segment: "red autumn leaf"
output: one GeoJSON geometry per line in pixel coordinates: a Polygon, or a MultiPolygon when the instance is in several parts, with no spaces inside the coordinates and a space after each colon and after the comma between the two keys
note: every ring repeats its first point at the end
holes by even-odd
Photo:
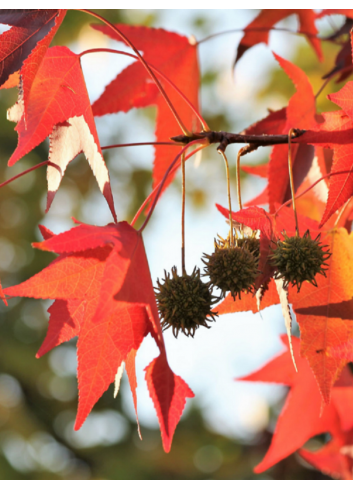
{"type": "Polygon", "coordinates": [[[353,452],[351,448],[353,441],[353,430],[348,433],[344,433],[340,436],[334,436],[332,440],[322,448],[316,452],[312,452],[303,449],[299,451],[300,456],[307,462],[319,470],[335,479],[353,480],[353,452]]]}
{"type": "Polygon", "coordinates": [[[257,176],[264,178],[268,178],[268,169],[269,165],[267,164],[261,164],[263,165],[251,166],[243,166],[242,165],[241,170],[249,174],[257,176]]]}
{"type": "MultiPolygon", "coordinates": [[[[333,163],[331,170],[332,173],[339,173],[330,177],[330,181],[329,194],[324,214],[321,221],[321,225],[325,224],[332,215],[353,196],[353,166],[352,162],[353,152],[353,125],[352,121],[344,111],[337,111],[335,112],[322,113],[320,116],[323,121],[321,124],[316,124],[301,137],[299,140],[307,143],[333,149],[334,150],[333,163]]],[[[329,97],[338,101],[335,97],[338,94],[333,95],[329,97]]],[[[343,97],[339,99],[344,104],[343,97]]]]}
{"type": "MultiPolygon", "coordinates": [[[[74,299],[62,300],[58,299],[49,307],[48,311],[50,314],[48,329],[45,339],[42,344],[36,355],[37,359],[55,347],[79,335],[80,325],[84,319],[85,307],[85,302],[79,299],[74,299]]],[[[44,226],[43,225],[39,225],[40,232],[45,240],[49,239],[55,236],[55,234],[44,226]]]]}
{"type": "Polygon", "coordinates": [[[313,159],[311,167],[306,177],[300,186],[297,191],[296,207],[299,214],[306,216],[317,221],[320,221],[324,212],[328,196],[328,178],[321,179],[331,170],[333,152],[334,151],[317,146],[315,149],[315,156],[313,159]],[[317,183],[320,179],[322,180],[318,183],[317,183]]]}
{"type": "Polygon", "coordinates": [[[275,134],[279,134],[283,132],[283,129],[286,123],[286,107],[276,111],[270,111],[268,115],[263,119],[253,124],[243,131],[245,134],[252,135],[275,134]]]}
{"type": "Polygon", "coordinates": [[[175,428],[184,408],[185,398],[193,395],[185,383],[171,371],[168,365],[153,288],[141,235],[125,222],[107,225],[103,228],[82,224],[62,234],[50,236],[50,232],[44,229],[45,242],[34,244],[38,248],[61,254],[48,267],[22,284],[6,289],[6,294],[12,296],[57,299],[50,309],[51,315],[47,337],[38,354],[42,354],[58,344],[78,335],[78,367],[79,403],[75,429],[80,428],[94,405],[113,381],[118,368],[124,360],[128,362],[128,372],[136,407],[136,378],[134,372],[134,356],[144,337],[151,332],[161,352],[160,357],[154,361],[154,367],[149,367],[147,377],[149,389],[159,417],[164,448],[169,451],[175,428]]]}
{"type": "MultiPolygon", "coordinates": [[[[330,42],[341,44],[341,48],[336,57],[333,69],[322,77],[324,79],[332,78],[337,73],[339,75],[335,83],[340,83],[350,76],[353,70],[350,38],[349,34],[353,25],[353,10],[344,10],[341,12],[338,8],[338,13],[342,13],[347,16],[345,22],[343,25],[336,29],[334,33],[325,38],[326,41],[332,41],[330,42]],[[344,41],[343,39],[348,39],[344,41]]],[[[336,13],[332,11],[324,11],[318,16],[321,17],[328,13],[336,13]]]]}
{"type": "Polygon", "coordinates": [[[18,71],[10,75],[6,82],[2,85],[1,84],[0,89],[6,89],[13,88],[19,85],[20,83],[20,72],[18,71]]]}
{"type": "Polygon", "coordinates": [[[47,334],[45,339],[37,353],[36,357],[39,358],[55,347],[79,335],[80,325],[84,319],[85,309],[85,301],[80,299],[62,300],[57,299],[49,308],[48,311],[50,315],[47,334]]]}
{"type": "Polygon", "coordinates": [[[0,297],[3,301],[6,304],[4,305],[8,305],[6,300],[2,287],[0,282],[0,297]]]}
{"type": "Polygon", "coordinates": [[[312,126],[315,122],[316,106],[313,90],[306,74],[298,67],[294,64],[282,58],[274,53],[275,58],[294,84],[297,92],[290,99],[286,112],[286,123],[283,131],[286,133],[292,128],[298,127],[301,129],[305,129],[312,126]]]}
{"type": "Polygon", "coordinates": [[[329,99],[333,102],[340,106],[349,117],[353,121],[353,108],[352,104],[353,100],[353,82],[347,82],[339,92],[329,95],[329,99]]]}
{"type": "Polygon", "coordinates": [[[316,18],[321,18],[325,16],[332,15],[342,15],[353,19],[353,9],[324,9],[323,11],[318,14],[317,14],[316,18]]]}
{"type": "Polygon", "coordinates": [[[283,19],[288,17],[294,14],[298,16],[300,27],[298,31],[306,35],[308,42],[311,44],[320,60],[322,59],[322,54],[320,40],[316,38],[318,32],[315,26],[315,14],[313,10],[307,9],[264,9],[259,14],[244,30],[244,34],[240,42],[237,53],[235,63],[236,64],[246,51],[257,44],[262,43],[268,44],[269,40],[269,31],[279,22],[283,19]]]}
{"type": "Polygon", "coordinates": [[[168,364],[165,353],[162,352],[158,357],[154,359],[146,369],[146,379],[150,394],[152,398],[158,417],[162,435],[165,452],[170,452],[172,437],[181,414],[183,411],[187,397],[194,397],[193,393],[183,379],[172,372],[168,364]]]}
{"type": "Polygon", "coordinates": [[[137,402],[137,395],[136,391],[137,387],[136,370],[136,363],[135,363],[137,351],[138,350],[132,349],[127,356],[125,363],[126,370],[132,395],[138,428],[138,432],[141,439],[140,427],[138,419],[137,402]]]}
{"type": "Polygon", "coordinates": [[[13,26],[11,29],[3,33],[0,37],[0,86],[6,82],[10,75],[21,69],[23,80],[24,99],[26,100],[32,83],[38,68],[48,48],[50,43],[66,14],[66,10],[28,9],[0,9],[0,23],[13,26]]]}
{"type": "Polygon", "coordinates": [[[259,297],[252,294],[242,294],[241,300],[237,299],[234,300],[230,293],[228,294],[225,299],[214,308],[214,311],[220,315],[225,314],[250,311],[256,313],[270,306],[279,304],[280,302],[279,297],[274,280],[270,280],[267,286],[264,287],[259,297]]]}
{"type": "Polygon", "coordinates": [[[289,290],[289,300],[293,307],[301,331],[301,355],[307,358],[313,371],[325,402],[329,403],[332,387],[347,361],[335,357],[330,354],[330,348],[341,345],[353,338],[353,260],[352,235],[348,235],[345,229],[340,228],[326,233],[322,237],[322,244],[327,244],[332,254],[327,263],[329,268],[326,273],[327,277],[317,274],[316,279],[318,285],[317,289],[305,281],[299,294],[294,288],[289,290]]]}
{"type": "MultiPolygon", "coordinates": [[[[159,29],[154,29],[141,26],[137,27],[125,25],[118,25],[118,27],[137,49],[143,52],[144,59],[153,67],[157,68],[165,75],[178,87],[198,111],[199,107],[199,70],[197,58],[197,47],[192,40],[178,34],[159,29]]],[[[121,72],[106,88],[103,94],[93,105],[93,111],[96,116],[122,111],[126,112],[133,108],[145,107],[151,105],[157,105],[156,141],[169,141],[170,137],[179,135],[181,130],[169,108],[141,63],[137,61],[121,72]]],[[[157,74],[156,74],[183,122],[190,131],[196,132],[200,130],[200,124],[194,113],[176,91],[157,74]]],[[[155,157],[153,171],[153,183],[154,187],[161,181],[168,167],[181,149],[170,146],[157,146],[155,150],[155,157]]],[[[101,25],[93,25],[94,28],[120,42],[121,38],[108,27],[101,25]]]]}
{"type": "Polygon", "coordinates": [[[329,352],[330,355],[337,358],[342,359],[348,362],[353,362],[353,338],[345,343],[334,347],[330,347],[329,352]]]}
{"type": "MultiPolygon", "coordinates": [[[[333,436],[342,436],[342,429],[340,416],[335,401],[322,409],[322,402],[320,394],[307,361],[299,356],[299,339],[293,337],[293,348],[298,364],[298,374],[294,369],[287,351],[277,356],[261,369],[254,373],[236,380],[262,382],[271,382],[290,386],[290,391],[277,423],[270,447],[263,460],[254,469],[256,473],[263,472],[304,445],[304,443],[317,434],[329,432],[333,436]]],[[[349,379],[345,382],[345,393],[350,400],[353,389],[353,378],[347,369],[342,376],[349,379]]],[[[288,350],[288,339],[282,335],[282,341],[288,350]]],[[[353,403],[350,408],[352,411],[353,403]]]]}
{"type": "Polygon", "coordinates": [[[47,211],[50,206],[68,164],[83,150],[96,178],[100,189],[106,199],[114,217],[115,213],[108,172],[100,146],[93,115],[80,63],[80,58],[65,47],[53,47],[48,50],[38,70],[29,94],[26,107],[26,118],[23,114],[23,103],[22,99],[9,111],[10,119],[18,123],[16,129],[19,135],[18,146],[9,161],[10,166],[25,155],[44,140],[48,136],[50,136],[50,145],[49,160],[60,167],[61,172],[56,168],[49,166],[47,171],[48,187],[47,211]]]}
{"type": "MultiPolygon", "coordinates": [[[[286,73],[292,80],[297,90],[290,100],[286,112],[286,122],[281,132],[288,135],[289,130],[293,128],[305,129],[311,127],[315,122],[315,115],[316,111],[314,94],[310,83],[305,73],[295,65],[287,61],[275,54],[274,56],[286,73]]],[[[273,148],[270,158],[268,174],[269,182],[269,197],[270,211],[273,212],[276,203],[282,203],[290,198],[288,163],[288,148],[284,145],[280,145],[273,148]]],[[[312,149],[307,146],[300,146],[296,145],[292,150],[293,168],[293,173],[295,180],[295,187],[297,188],[303,180],[310,168],[313,156],[312,149]]]]}
{"type": "MultiPolygon", "coordinates": [[[[291,97],[287,108],[271,113],[264,119],[246,129],[245,134],[287,134],[291,128],[310,129],[316,122],[315,116],[316,112],[314,92],[305,73],[295,65],[275,54],[274,55],[282,68],[293,82],[296,88],[296,93],[291,97]]],[[[276,204],[284,203],[291,197],[289,185],[288,158],[288,147],[284,145],[278,145],[273,148],[270,157],[267,175],[269,180],[267,189],[261,200],[252,200],[248,205],[262,205],[267,197],[271,212],[274,212],[276,204]]],[[[295,144],[292,149],[292,163],[295,189],[299,188],[310,168],[314,155],[313,149],[309,146],[295,144]]]]}

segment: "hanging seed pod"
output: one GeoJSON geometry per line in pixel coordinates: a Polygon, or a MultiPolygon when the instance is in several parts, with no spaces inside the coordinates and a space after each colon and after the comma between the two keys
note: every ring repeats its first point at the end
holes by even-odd
{"type": "Polygon", "coordinates": [[[254,254],[255,258],[259,259],[260,255],[260,241],[256,236],[256,231],[254,231],[252,235],[249,237],[243,237],[236,240],[236,245],[239,247],[245,248],[249,251],[254,254]]]}
{"type": "Polygon", "coordinates": [[[320,245],[320,234],[313,240],[310,235],[310,231],[308,229],[302,237],[298,236],[288,237],[285,231],[282,233],[285,239],[277,241],[277,246],[272,255],[272,263],[277,269],[274,275],[276,279],[280,278],[284,278],[284,285],[286,286],[290,283],[297,288],[299,293],[301,286],[304,281],[308,281],[317,287],[315,277],[318,272],[326,277],[325,271],[328,269],[326,262],[332,254],[328,250],[328,245],[320,245]]]}
{"type": "Polygon", "coordinates": [[[234,300],[238,294],[240,300],[241,298],[241,292],[249,292],[253,291],[255,280],[258,273],[259,251],[259,244],[257,239],[253,236],[249,238],[238,238],[236,234],[233,241],[235,245],[231,245],[229,235],[226,240],[223,239],[215,240],[215,252],[211,255],[204,254],[202,261],[205,265],[204,271],[206,275],[210,277],[210,282],[221,290],[221,296],[224,297],[227,292],[231,293],[234,300]]]}
{"type": "Polygon", "coordinates": [[[211,292],[209,285],[201,281],[199,268],[195,267],[192,274],[179,276],[176,267],[172,267],[171,275],[165,271],[164,283],[160,283],[157,279],[156,295],[157,303],[162,322],[163,331],[171,327],[176,338],[181,330],[185,335],[194,337],[195,331],[201,326],[210,328],[206,321],[214,321],[217,314],[212,311],[212,306],[219,300],[211,292]]]}
{"type": "MultiPolygon", "coordinates": [[[[260,253],[260,240],[256,236],[258,231],[253,231],[250,236],[240,236],[239,238],[236,230],[233,235],[233,240],[234,246],[248,249],[251,253],[254,252],[255,257],[259,257],[260,253]]],[[[215,240],[215,249],[221,249],[228,248],[232,247],[230,240],[230,233],[228,233],[227,239],[224,239],[218,235],[218,240],[215,240]]]]}

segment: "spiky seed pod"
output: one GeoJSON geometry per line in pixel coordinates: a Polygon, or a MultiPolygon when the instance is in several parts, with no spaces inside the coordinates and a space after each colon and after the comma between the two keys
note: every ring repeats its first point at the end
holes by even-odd
{"type": "Polygon", "coordinates": [[[277,246],[273,253],[272,258],[273,265],[277,268],[275,275],[275,279],[284,278],[284,285],[286,286],[290,283],[297,288],[299,293],[301,286],[304,281],[308,281],[317,287],[315,277],[318,272],[326,277],[325,271],[328,269],[326,262],[332,254],[328,250],[328,245],[320,245],[320,234],[313,240],[310,235],[310,231],[308,229],[302,237],[298,236],[288,237],[285,231],[282,233],[285,239],[277,241],[277,246]]]}
{"type": "Polygon", "coordinates": [[[248,244],[247,240],[252,238],[237,239],[235,243],[237,246],[226,245],[228,240],[215,241],[215,252],[211,255],[204,254],[203,263],[206,265],[204,269],[206,275],[210,276],[210,282],[221,290],[221,295],[223,298],[228,291],[235,300],[237,294],[241,299],[241,292],[252,292],[255,280],[258,273],[259,252],[257,246],[252,252],[248,248],[248,244]]]}
{"type": "Polygon", "coordinates": [[[181,330],[185,335],[194,337],[195,331],[201,326],[210,328],[206,321],[214,321],[217,314],[211,310],[213,306],[219,299],[212,295],[209,285],[201,281],[199,268],[195,267],[192,274],[179,276],[176,267],[172,267],[171,275],[165,271],[164,283],[160,283],[157,279],[156,297],[159,311],[161,317],[163,330],[172,327],[175,338],[181,330]]]}
{"type": "Polygon", "coordinates": [[[249,236],[251,237],[245,237],[238,239],[237,238],[236,245],[239,247],[245,248],[252,253],[253,253],[256,258],[260,258],[260,240],[254,236],[249,236]]]}
{"type": "Polygon", "coordinates": [[[215,249],[220,249],[229,248],[234,246],[248,249],[250,252],[254,252],[255,257],[260,257],[260,240],[256,237],[257,231],[253,231],[250,236],[243,236],[239,237],[236,230],[233,235],[233,245],[231,244],[230,239],[230,232],[225,240],[218,235],[218,240],[215,239],[215,249]]]}

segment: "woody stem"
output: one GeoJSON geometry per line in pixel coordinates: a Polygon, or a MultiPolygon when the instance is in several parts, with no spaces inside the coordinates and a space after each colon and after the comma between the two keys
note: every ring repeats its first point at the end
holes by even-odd
{"type": "Polygon", "coordinates": [[[225,154],[223,150],[218,150],[218,151],[222,156],[225,164],[226,170],[227,187],[228,201],[229,216],[230,230],[230,244],[231,248],[234,244],[233,233],[232,208],[231,203],[230,180],[229,164],[225,154]]]}
{"type": "Polygon", "coordinates": [[[288,134],[288,163],[289,175],[291,192],[292,198],[292,202],[295,219],[296,231],[296,236],[299,237],[299,229],[297,213],[296,207],[295,196],[295,191],[293,178],[292,163],[291,141],[292,136],[294,130],[292,129],[291,128],[288,134]]]}
{"type": "Polygon", "coordinates": [[[181,157],[182,182],[182,205],[181,228],[181,241],[182,239],[181,248],[181,252],[182,272],[183,276],[186,275],[185,262],[185,153],[183,153],[181,157]]]}

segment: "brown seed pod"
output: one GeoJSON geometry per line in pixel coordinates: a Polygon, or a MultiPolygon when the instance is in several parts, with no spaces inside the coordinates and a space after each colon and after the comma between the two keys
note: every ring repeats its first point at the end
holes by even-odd
{"type": "Polygon", "coordinates": [[[158,308],[161,316],[163,331],[171,327],[176,338],[181,330],[185,335],[194,337],[195,331],[201,326],[210,328],[206,321],[214,321],[217,314],[212,311],[212,306],[219,300],[212,293],[208,284],[201,281],[199,268],[195,267],[192,274],[179,276],[176,267],[172,267],[171,275],[165,271],[164,283],[160,283],[157,279],[157,286],[155,290],[158,308]]]}
{"type": "Polygon", "coordinates": [[[259,251],[259,241],[254,236],[247,238],[239,238],[235,235],[234,240],[234,246],[230,242],[230,236],[225,240],[221,238],[217,241],[215,239],[215,252],[211,255],[204,254],[204,259],[202,260],[205,265],[205,275],[209,276],[210,282],[221,290],[221,295],[223,298],[228,291],[235,300],[237,294],[241,299],[241,292],[249,292],[253,291],[255,280],[258,273],[259,251]]]}
{"type": "Polygon", "coordinates": [[[315,277],[318,272],[326,277],[325,271],[328,269],[326,262],[332,254],[328,250],[328,245],[320,245],[320,234],[313,240],[310,235],[310,231],[308,229],[302,237],[298,236],[288,237],[285,231],[283,232],[284,240],[278,240],[276,249],[273,251],[272,262],[277,269],[274,275],[276,279],[280,278],[284,278],[284,285],[286,286],[290,283],[297,288],[299,293],[301,286],[304,281],[308,281],[317,287],[315,277]]]}

